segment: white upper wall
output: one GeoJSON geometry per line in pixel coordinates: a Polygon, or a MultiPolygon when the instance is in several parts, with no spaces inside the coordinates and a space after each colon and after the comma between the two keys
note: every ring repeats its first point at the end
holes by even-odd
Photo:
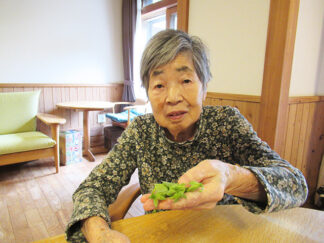
{"type": "Polygon", "coordinates": [[[208,91],[214,92],[227,93],[257,95],[261,95],[265,53],[270,0],[203,0],[190,0],[189,9],[189,34],[199,36],[205,42],[208,47],[210,52],[211,68],[213,78],[208,86],[208,91]]]}
{"type": "Polygon", "coordinates": [[[292,70],[290,89],[289,96],[301,96],[324,95],[324,0],[301,0],[300,2],[298,19],[296,37],[292,70]]]}
{"type": "Polygon", "coordinates": [[[122,82],[123,77],[121,19],[122,1],[110,0],[32,0],[25,1],[19,0],[0,0],[0,83],[75,83],[100,84],[122,82]]]}

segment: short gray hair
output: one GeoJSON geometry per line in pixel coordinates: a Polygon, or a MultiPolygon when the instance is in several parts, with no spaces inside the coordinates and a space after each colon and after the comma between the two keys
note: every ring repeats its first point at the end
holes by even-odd
{"type": "Polygon", "coordinates": [[[188,52],[192,54],[192,60],[198,77],[202,83],[205,92],[208,83],[212,76],[210,70],[209,63],[209,59],[207,55],[207,48],[199,38],[195,36],[190,36],[186,33],[179,30],[175,30],[169,29],[167,30],[161,31],[152,37],[146,46],[141,61],[140,70],[140,74],[142,82],[142,85],[148,93],[150,74],[152,70],[158,67],[166,64],[172,61],[179,53],[184,52],[188,52]]]}

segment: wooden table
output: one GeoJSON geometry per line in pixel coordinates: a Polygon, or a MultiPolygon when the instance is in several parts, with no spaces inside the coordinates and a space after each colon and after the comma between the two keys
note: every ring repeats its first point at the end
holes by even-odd
{"type": "Polygon", "coordinates": [[[115,105],[120,104],[129,104],[129,102],[112,102],[90,101],[72,101],[70,102],[64,102],[56,104],[57,107],[64,109],[74,110],[83,112],[83,138],[84,144],[83,155],[87,157],[89,161],[95,161],[95,158],[93,154],[90,149],[90,135],[89,116],[89,112],[92,111],[100,111],[108,109],[113,109],[113,113],[115,105]]]}
{"type": "MultiPolygon", "coordinates": [[[[118,221],[112,223],[112,228],[126,234],[130,239],[132,243],[137,242],[150,242],[154,243],[159,242],[184,242],[188,243],[207,242],[278,242],[324,242],[324,212],[305,208],[296,208],[274,213],[256,215],[249,212],[240,205],[232,205],[228,206],[218,206],[211,210],[195,211],[190,210],[162,212],[118,221]]],[[[63,235],[54,237],[40,241],[36,243],[49,243],[54,242],[61,243],[66,242],[63,235]]]]}

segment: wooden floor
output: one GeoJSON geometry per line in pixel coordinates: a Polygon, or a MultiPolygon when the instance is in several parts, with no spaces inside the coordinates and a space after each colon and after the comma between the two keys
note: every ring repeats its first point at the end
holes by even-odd
{"type": "MultiPolygon", "coordinates": [[[[62,166],[59,174],[55,174],[54,163],[52,159],[45,159],[29,162],[5,166],[0,166],[0,243],[18,243],[31,242],[63,233],[70,217],[72,212],[72,194],[78,186],[86,177],[95,166],[100,163],[105,155],[96,155],[96,162],[90,162],[83,160],[82,162],[66,166],[62,166]]],[[[135,202],[127,214],[125,218],[137,216],[145,214],[138,198],[135,202]]],[[[138,181],[138,177],[135,172],[130,183],[134,183],[138,181]]]]}

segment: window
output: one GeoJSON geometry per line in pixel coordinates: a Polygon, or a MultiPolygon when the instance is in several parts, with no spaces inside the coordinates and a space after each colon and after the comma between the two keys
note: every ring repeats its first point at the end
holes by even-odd
{"type": "Polygon", "coordinates": [[[141,87],[140,72],[140,60],[141,56],[146,44],[150,38],[160,31],[168,28],[177,29],[177,0],[143,0],[138,3],[138,11],[137,28],[135,37],[134,60],[134,82],[135,98],[146,98],[146,94],[145,89],[141,87]]]}
{"type": "Polygon", "coordinates": [[[142,8],[155,3],[163,0],[143,0],[142,4],[142,8]]]}
{"type": "Polygon", "coordinates": [[[142,28],[145,36],[143,39],[145,40],[146,44],[150,38],[160,31],[165,29],[166,27],[166,16],[167,15],[163,14],[156,17],[155,17],[142,21],[142,28]]]}
{"type": "Polygon", "coordinates": [[[172,29],[177,29],[177,7],[175,6],[176,7],[167,8],[166,13],[166,27],[172,29]]]}
{"type": "Polygon", "coordinates": [[[142,32],[145,36],[143,38],[146,42],[154,35],[158,32],[167,28],[176,29],[177,27],[177,0],[159,0],[161,1],[153,0],[143,0],[141,12],[142,32]]]}

